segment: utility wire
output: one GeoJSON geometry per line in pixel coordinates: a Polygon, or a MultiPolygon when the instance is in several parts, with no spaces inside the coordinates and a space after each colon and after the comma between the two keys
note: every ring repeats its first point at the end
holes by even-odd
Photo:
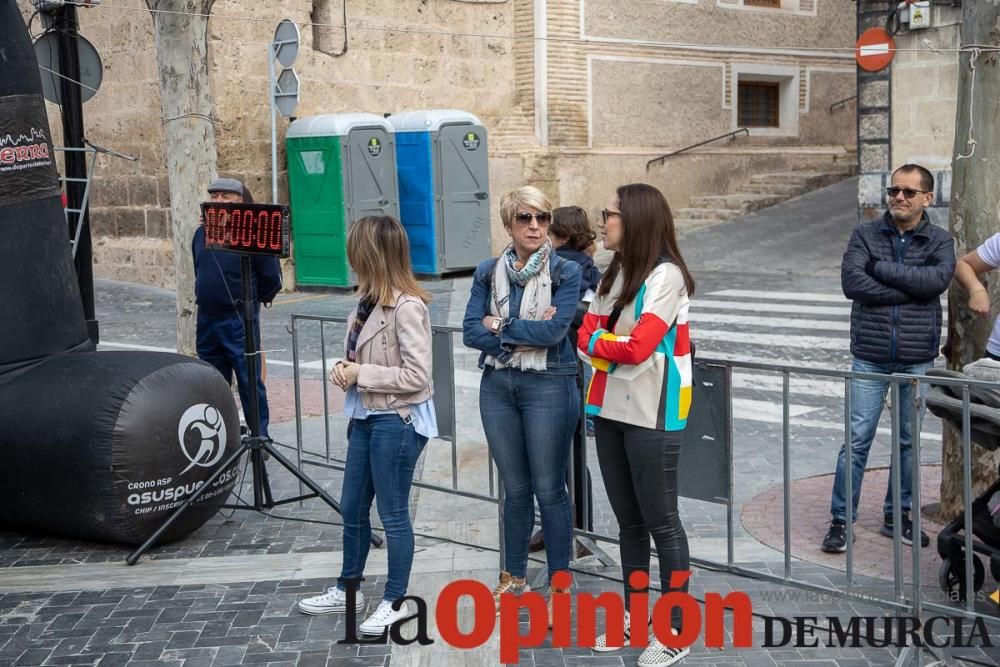
{"type": "MultiPolygon", "coordinates": [[[[431,36],[462,37],[494,40],[537,41],[554,43],[587,44],[601,43],[597,40],[566,37],[483,33],[391,27],[376,27],[318,22],[308,22],[299,25],[303,27],[319,27],[371,32],[415,34],[431,36]]],[[[101,3],[98,8],[155,13],[258,23],[275,24],[274,19],[230,14],[187,12],[175,10],[164,10],[106,4],[101,3]]],[[[648,41],[636,41],[623,44],[625,46],[700,50],[706,48],[722,50],[731,49],[752,48],[744,45],[676,43],[648,41]]],[[[959,52],[971,51],[976,47],[982,52],[1000,52],[1000,46],[974,45],[964,45],[956,48],[946,49],[933,49],[924,47],[904,48],[895,47],[889,52],[924,52],[928,51],[959,52]]],[[[841,52],[852,53],[857,51],[856,47],[779,46],[770,48],[798,52],[804,51],[822,53],[841,52]]],[[[67,3],[83,6],[78,3],[67,3]]]]}

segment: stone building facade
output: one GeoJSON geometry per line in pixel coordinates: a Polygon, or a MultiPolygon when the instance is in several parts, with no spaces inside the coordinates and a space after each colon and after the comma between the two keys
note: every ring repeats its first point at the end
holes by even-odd
{"type": "Polygon", "coordinates": [[[915,162],[924,165],[934,173],[936,182],[936,200],[931,219],[947,228],[951,193],[951,172],[955,143],[955,132],[959,76],[959,58],[956,50],[961,44],[960,32],[962,17],[961,7],[935,6],[930,9],[932,27],[912,31],[904,29],[895,35],[898,51],[892,64],[892,105],[893,115],[891,139],[892,153],[897,164],[915,162]]]}
{"type": "MultiPolygon", "coordinates": [[[[855,160],[856,130],[853,102],[831,112],[830,105],[855,94],[855,4],[850,0],[354,0],[278,0],[268,3],[216,0],[210,25],[210,55],[220,173],[244,178],[259,201],[270,199],[270,137],[267,88],[268,45],[278,20],[290,18],[302,26],[302,46],[295,68],[302,82],[298,116],[351,111],[383,113],[425,108],[465,109],[478,115],[489,130],[492,201],[508,189],[527,182],[543,188],[558,205],[579,204],[596,214],[619,184],[644,180],[663,189],[674,208],[683,208],[693,196],[725,193],[754,174],[855,160]],[[649,159],[739,128],[753,104],[770,119],[736,141],[715,143],[646,170],[649,159]]],[[[91,204],[96,276],[173,286],[173,266],[163,132],[154,43],[151,17],[140,4],[115,3],[81,11],[81,33],[95,45],[104,61],[104,81],[99,94],[83,109],[90,141],[141,158],[135,163],[100,156],[91,204]]],[[[493,247],[501,247],[505,235],[494,215],[493,247]]],[[[279,154],[280,198],[286,199],[282,150],[279,154]]],[[[49,106],[52,125],[58,126],[58,107],[49,106]]],[[[279,120],[279,145],[289,121],[279,120]]],[[[17,0],[29,16],[29,0],[17,0]]]]}

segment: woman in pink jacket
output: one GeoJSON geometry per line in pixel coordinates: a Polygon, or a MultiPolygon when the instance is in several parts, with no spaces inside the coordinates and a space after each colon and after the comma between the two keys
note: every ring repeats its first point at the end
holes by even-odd
{"type": "MultiPolygon", "coordinates": [[[[346,392],[345,413],[349,418],[347,455],[340,503],[344,521],[343,566],[337,586],[320,595],[299,601],[299,610],[311,615],[346,611],[346,586],[356,586],[363,574],[371,539],[370,509],[374,500],[388,540],[388,574],[380,604],[357,628],[364,634],[380,635],[388,627],[410,614],[404,601],[414,554],[414,536],[410,519],[409,496],[416,463],[428,439],[437,436],[432,386],[431,326],[427,306],[431,296],[421,288],[411,272],[408,239],[402,225],[392,216],[364,217],[351,226],[347,241],[347,257],[358,279],[360,302],[348,319],[345,356],[331,371],[331,380],[346,392]]],[[[356,593],[356,610],[364,610],[364,595],[356,593]]]]}

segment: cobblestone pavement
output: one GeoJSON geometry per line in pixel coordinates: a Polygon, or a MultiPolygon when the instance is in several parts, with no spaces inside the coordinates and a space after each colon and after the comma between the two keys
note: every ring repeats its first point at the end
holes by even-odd
{"type": "MultiPolygon", "coordinates": [[[[346,623],[340,616],[307,617],[294,610],[297,599],[323,591],[339,571],[341,542],[338,514],[314,500],[274,508],[270,516],[250,511],[220,513],[195,532],[173,544],[155,548],[133,569],[121,564],[128,548],[0,532],[0,665],[233,665],[238,664],[339,665],[494,665],[499,662],[496,631],[480,650],[448,650],[440,640],[428,647],[341,645],[346,623]]],[[[782,363],[807,368],[848,368],[848,305],[839,292],[839,260],[853,224],[855,195],[851,181],[766,211],[685,237],[681,245],[700,283],[690,315],[699,358],[782,363]]],[[[734,563],[772,581],[784,576],[781,522],[782,436],[780,375],[739,369],[733,376],[733,501],[734,563]]],[[[793,577],[812,586],[837,589],[847,586],[840,565],[819,552],[816,537],[825,527],[830,473],[843,438],[842,382],[801,373],[790,379],[790,467],[793,483],[793,577]]],[[[418,545],[410,592],[432,602],[448,582],[465,577],[493,584],[497,568],[496,507],[489,503],[416,487],[411,503],[418,545]]],[[[693,556],[700,561],[691,582],[691,594],[746,592],[757,615],[790,617],[886,616],[887,608],[719,571],[710,563],[726,563],[728,507],[682,498],[681,511],[693,556]]],[[[301,435],[307,461],[329,454],[333,467],[306,464],[305,471],[338,495],[341,473],[334,468],[345,452],[342,396],[328,387],[329,421],[323,419],[322,359],[335,359],[344,329],[336,324],[320,325],[301,321],[297,326],[300,356],[301,435]]],[[[292,313],[344,317],[354,304],[350,294],[298,293],[284,295],[262,316],[274,439],[293,448],[297,440],[289,317],[292,313]]],[[[171,293],[139,286],[100,282],[98,292],[103,348],[174,349],[171,293]]],[[[855,667],[894,664],[898,648],[765,647],[763,620],[754,621],[754,648],[715,650],[696,642],[684,664],[750,666],[855,667]]],[[[479,414],[477,356],[455,343],[458,489],[473,495],[490,493],[479,414]]],[[[523,666],[636,665],[638,649],[598,655],[585,648],[556,648],[547,643],[520,653],[523,666]]],[[[856,570],[855,591],[894,594],[884,561],[888,539],[862,534],[857,560],[873,567],[856,570]]],[[[469,276],[426,282],[434,294],[432,321],[459,326],[470,282],[469,276]]],[[[427,484],[451,486],[451,444],[433,440],[421,459],[416,478],[427,484]]],[[[619,591],[617,566],[601,567],[591,559],[580,562],[575,587],[586,592],[619,591]]],[[[588,453],[594,478],[596,533],[617,536],[591,442],[588,453]]],[[[998,651],[980,648],[979,643],[938,656],[952,664],[999,664],[998,651]]],[[[364,587],[370,613],[383,585],[385,549],[373,550],[364,587]]],[[[940,423],[929,417],[924,424],[921,460],[929,467],[939,462],[940,423]]],[[[295,495],[298,486],[271,461],[268,465],[276,497],[295,495]]],[[[888,465],[888,424],[884,422],[868,465],[876,469],[888,465]]],[[[873,469],[866,488],[876,505],[885,483],[873,469]]],[[[467,599],[459,606],[462,629],[469,629],[471,614],[467,599]]],[[[931,547],[922,554],[929,565],[938,557],[931,547]]],[[[993,612],[992,602],[980,600],[977,609],[993,612]]],[[[615,546],[604,543],[609,555],[618,558],[615,546]]],[[[531,573],[542,571],[543,561],[535,560],[531,573]]],[[[998,625],[988,628],[998,645],[998,625]]],[[[922,665],[938,659],[924,652],[922,665]]],[[[931,483],[922,500],[933,500],[931,483]]],[[[434,617],[428,631],[437,637],[434,617]]]]}

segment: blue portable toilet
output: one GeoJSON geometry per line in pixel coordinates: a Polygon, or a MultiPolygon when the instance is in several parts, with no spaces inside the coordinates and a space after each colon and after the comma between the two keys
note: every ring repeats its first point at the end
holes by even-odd
{"type": "Polygon", "coordinates": [[[468,112],[456,110],[427,110],[395,114],[387,118],[395,133],[401,221],[407,231],[411,248],[411,259],[415,273],[435,275],[472,268],[491,255],[490,240],[487,132],[477,117],[468,112]]]}

